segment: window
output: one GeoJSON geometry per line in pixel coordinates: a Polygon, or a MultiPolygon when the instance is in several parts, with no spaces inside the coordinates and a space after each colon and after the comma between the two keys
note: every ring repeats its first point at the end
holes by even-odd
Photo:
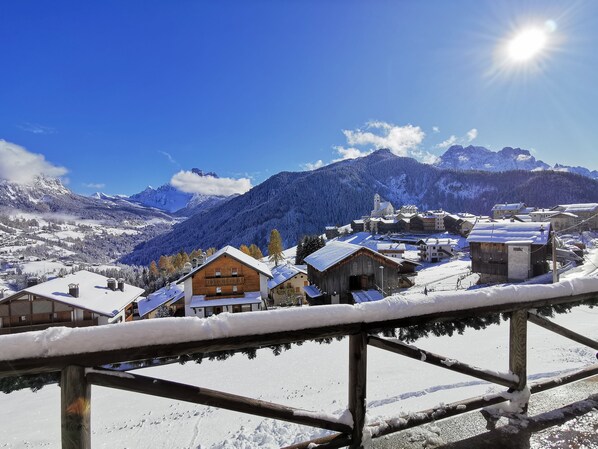
{"type": "Polygon", "coordinates": [[[27,318],[26,316],[20,316],[20,320],[21,322],[25,322],[27,318]]]}
{"type": "Polygon", "coordinates": [[[220,287],[216,287],[216,295],[221,295],[222,293],[222,288],[220,287]]]}
{"type": "Polygon", "coordinates": [[[216,270],[215,268],[215,275],[216,277],[220,277],[221,275],[221,271],[218,267],[216,270]]]}
{"type": "Polygon", "coordinates": [[[236,285],[233,285],[232,290],[232,291],[236,293],[238,290],[236,285]]]}
{"type": "Polygon", "coordinates": [[[231,275],[234,276],[238,276],[238,269],[236,268],[232,268],[231,271],[231,275]]]}
{"type": "Polygon", "coordinates": [[[295,287],[295,293],[300,293],[300,288],[299,287],[295,287]]]}

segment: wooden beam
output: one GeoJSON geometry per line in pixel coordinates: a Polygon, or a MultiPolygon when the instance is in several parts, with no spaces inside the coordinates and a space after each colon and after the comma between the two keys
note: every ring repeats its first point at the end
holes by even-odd
{"type": "Polygon", "coordinates": [[[182,401],[211,406],[262,417],[277,419],[294,423],[347,433],[351,432],[351,426],[319,417],[314,413],[268,402],[180,383],[127,373],[105,370],[91,369],[86,372],[87,381],[91,384],[182,401]]]}
{"type": "Polygon", "coordinates": [[[458,361],[449,359],[445,357],[405,344],[397,340],[389,340],[374,336],[369,336],[368,343],[372,346],[382,349],[449,370],[457,372],[511,388],[515,388],[519,383],[511,375],[487,371],[469,365],[458,361]]]}
{"type": "Polygon", "coordinates": [[[317,447],[317,449],[324,449],[341,448],[346,447],[350,445],[352,440],[349,436],[342,434],[335,434],[304,442],[287,446],[281,449],[311,449],[317,447]]]}
{"type": "Polygon", "coordinates": [[[68,366],[62,370],[60,383],[61,393],[61,431],[62,449],[91,449],[91,444],[90,417],[91,399],[91,387],[85,377],[85,368],[78,366],[68,366]]]}
{"type": "Polygon", "coordinates": [[[510,322],[509,355],[509,370],[519,378],[516,386],[516,390],[523,390],[527,383],[527,310],[522,309],[511,312],[510,322]]]}
{"type": "Polygon", "coordinates": [[[405,327],[441,321],[457,320],[474,316],[486,316],[490,314],[505,313],[524,308],[530,309],[561,304],[573,304],[597,299],[598,292],[578,295],[480,307],[462,310],[439,312],[418,316],[364,323],[343,324],[255,335],[248,335],[206,340],[201,340],[171,344],[158,344],[146,346],[76,354],[70,355],[7,360],[0,360],[0,377],[5,377],[59,371],[65,367],[74,364],[89,367],[166,357],[174,357],[186,354],[197,353],[210,354],[208,353],[231,350],[255,349],[265,346],[291,343],[316,339],[350,335],[363,331],[377,332],[386,329],[405,327]]]}
{"type": "Polygon", "coordinates": [[[572,340],[576,342],[589,347],[598,351],[598,341],[589,338],[572,331],[534,313],[530,312],[528,314],[528,320],[534,324],[572,340]]]}
{"type": "Polygon", "coordinates": [[[353,426],[350,449],[362,449],[363,430],[365,426],[366,404],[367,368],[367,347],[368,337],[366,332],[361,332],[349,336],[349,409],[353,418],[353,426]]]}
{"type": "Polygon", "coordinates": [[[598,375],[598,363],[582,369],[581,370],[558,377],[550,379],[530,385],[530,390],[532,394],[538,393],[570,383],[585,379],[593,376],[598,375]]]}

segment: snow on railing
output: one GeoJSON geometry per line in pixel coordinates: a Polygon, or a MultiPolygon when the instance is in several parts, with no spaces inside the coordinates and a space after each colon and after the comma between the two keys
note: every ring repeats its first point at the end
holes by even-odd
{"type": "Polygon", "coordinates": [[[256,313],[222,314],[205,319],[195,318],[166,318],[84,328],[50,328],[42,331],[0,336],[0,361],[49,357],[141,347],[233,337],[254,336],[278,332],[292,331],[350,324],[381,322],[438,313],[470,310],[474,313],[476,308],[522,303],[587,294],[598,293],[598,277],[580,277],[549,285],[514,285],[483,288],[464,292],[441,292],[406,297],[395,295],[379,301],[354,305],[330,305],[314,307],[288,308],[256,313]]]}

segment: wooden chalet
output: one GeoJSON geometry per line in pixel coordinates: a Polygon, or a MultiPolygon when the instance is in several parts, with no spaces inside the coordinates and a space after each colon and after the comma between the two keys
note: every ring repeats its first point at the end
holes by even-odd
{"type": "Polygon", "coordinates": [[[169,283],[169,284],[144,298],[140,298],[137,302],[138,312],[140,319],[146,319],[155,318],[160,308],[163,307],[167,308],[171,316],[185,316],[185,312],[184,291],[183,286],[173,283],[169,283]]]}
{"type": "Polygon", "coordinates": [[[133,320],[133,304],[144,291],[140,288],[125,284],[124,280],[108,278],[88,271],[83,270],[63,277],[59,277],[42,283],[33,283],[24,289],[0,300],[0,334],[46,329],[55,326],[79,327],[100,325],[133,320]]]}
{"type": "Polygon", "coordinates": [[[387,295],[414,284],[413,277],[418,263],[401,259],[390,258],[376,252],[369,248],[344,242],[331,242],[326,247],[322,248],[305,258],[307,266],[309,280],[312,285],[305,288],[308,302],[313,305],[342,303],[349,304],[354,304],[354,293],[359,291],[382,290],[387,295]]]}
{"type": "Polygon", "coordinates": [[[273,277],[269,268],[261,262],[231,246],[226,246],[209,257],[206,261],[178,280],[177,284],[183,284],[185,295],[185,316],[207,317],[224,312],[230,312],[235,313],[261,310],[268,295],[268,288],[267,281],[273,277]]]}
{"type": "Polygon", "coordinates": [[[469,234],[468,241],[470,248],[472,263],[472,271],[480,274],[480,283],[486,283],[522,281],[548,272],[547,258],[550,253],[550,223],[501,221],[499,222],[477,223],[469,234]]]}

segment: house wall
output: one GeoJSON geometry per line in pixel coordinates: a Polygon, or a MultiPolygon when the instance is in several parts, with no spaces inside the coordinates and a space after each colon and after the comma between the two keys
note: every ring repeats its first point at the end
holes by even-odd
{"type": "MultiPolygon", "coordinates": [[[[507,245],[500,243],[482,243],[470,242],[470,248],[472,263],[472,271],[486,276],[481,277],[480,282],[499,282],[506,281],[509,277],[509,257],[507,245]]],[[[546,262],[550,249],[548,245],[532,245],[530,248],[530,256],[529,269],[532,277],[544,274],[548,271],[548,266],[546,262]]]]}
{"type": "Polygon", "coordinates": [[[283,302],[289,301],[289,296],[295,303],[294,299],[301,296],[301,302],[305,304],[305,294],[303,288],[304,286],[308,285],[308,274],[298,273],[290,279],[270,291],[270,297],[274,300],[274,305],[278,306],[283,302]]]}
{"type": "MultiPolygon", "coordinates": [[[[363,289],[373,289],[381,285],[381,273],[380,266],[384,266],[384,287],[387,294],[391,288],[395,290],[399,288],[399,277],[397,265],[381,257],[377,257],[360,251],[324,272],[320,272],[308,264],[308,277],[310,282],[315,285],[324,293],[329,297],[335,292],[339,294],[340,303],[352,303],[352,299],[350,285],[350,276],[364,276],[363,280],[363,289]]],[[[357,291],[362,288],[356,288],[357,291]]],[[[330,303],[330,297],[327,302],[330,303]]]]}
{"type": "Polygon", "coordinates": [[[532,277],[531,262],[530,245],[508,245],[508,281],[520,281],[528,279],[532,277]]]}

